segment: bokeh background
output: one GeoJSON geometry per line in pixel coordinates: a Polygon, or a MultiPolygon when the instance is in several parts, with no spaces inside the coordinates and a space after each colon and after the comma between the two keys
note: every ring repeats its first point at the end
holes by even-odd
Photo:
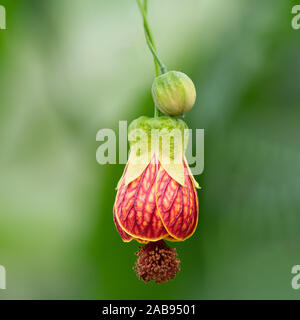
{"type": "Polygon", "coordinates": [[[7,290],[0,292],[1,299],[300,299],[300,292],[291,288],[291,267],[300,263],[300,144],[300,86],[300,32],[291,28],[291,8],[297,1],[275,0],[184,0],[150,0],[149,17],[160,55],[170,69],[184,71],[194,80],[198,93],[197,106],[185,117],[190,128],[205,128],[205,172],[197,178],[203,189],[199,191],[200,219],[196,234],[186,242],[175,244],[182,262],[182,270],[174,281],[161,285],[140,282],[132,270],[138,243],[123,244],[113,224],[112,213],[116,185],[123,171],[124,165],[98,165],[95,158],[97,148],[96,133],[101,128],[118,128],[118,120],[132,120],[141,115],[151,116],[153,112],[150,89],[154,76],[153,61],[145,43],[141,19],[135,0],[100,1],[96,0],[1,0],[7,11],[7,30],[0,32],[0,263],[7,269],[7,290]]]}

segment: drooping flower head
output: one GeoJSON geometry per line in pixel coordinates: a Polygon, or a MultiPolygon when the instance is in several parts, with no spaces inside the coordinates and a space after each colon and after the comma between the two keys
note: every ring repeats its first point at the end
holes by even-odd
{"type": "Polygon", "coordinates": [[[198,201],[196,189],[198,185],[191,173],[184,155],[188,140],[188,132],[186,124],[182,121],[166,117],[154,118],[140,117],[132,122],[129,128],[130,155],[127,165],[117,188],[117,194],[114,206],[114,221],[117,229],[123,241],[128,242],[134,239],[142,243],[149,243],[140,253],[136,267],[136,271],[140,278],[163,282],[172,279],[179,269],[177,256],[171,248],[169,252],[166,245],[161,245],[161,240],[182,241],[192,236],[196,229],[198,218],[198,201]],[[142,276],[146,261],[148,264],[147,278],[142,276]],[[158,254],[159,258],[153,260],[149,254],[154,251],[158,254]],[[153,243],[156,243],[157,253],[155,249],[153,243]],[[161,268],[169,271],[164,273],[161,268]],[[165,280],[161,274],[166,274],[165,280]],[[148,258],[144,254],[148,252],[148,258]],[[149,272],[150,268],[153,272],[149,272]]]}

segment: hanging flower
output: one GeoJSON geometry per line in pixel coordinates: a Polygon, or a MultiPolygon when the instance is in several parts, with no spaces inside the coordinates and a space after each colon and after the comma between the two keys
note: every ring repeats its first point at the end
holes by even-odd
{"type": "Polygon", "coordinates": [[[188,140],[188,133],[187,126],[184,121],[167,117],[159,117],[159,110],[169,116],[183,115],[193,107],[196,97],[195,87],[191,79],[183,73],[175,71],[169,72],[157,53],[152,34],[147,18],[148,1],[136,0],[143,18],[145,35],[148,46],[154,58],[156,76],[152,88],[153,99],[155,104],[154,113],[154,118],[141,117],[133,121],[129,128],[130,153],[128,162],[122,177],[117,186],[117,193],[113,211],[114,223],[124,243],[133,240],[146,244],[136,253],[138,257],[134,270],[139,278],[145,281],[154,281],[159,284],[173,279],[180,269],[180,264],[176,250],[167,246],[164,240],[175,241],[183,241],[192,236],[196,229],[198,221],[198,199],[196,190],[199,186],[192,175],[184,155],[188,140]]]}
{"type": "Polygon", "coordinates": [[[191,173],[184,155],[188,137],[187,125],[181,120],[176,120],[168,117],[152,118],[142,117],[132,122],[129,128],[130,156],[123,175],[118,185],[116,199],[113,210],[115,225],[123,241],[128,242],[134,239],[139,242],[148,244],[138,254],[139,258],[135,268],[139,277],[146,281],[154,280],[158,282],[164,282],[173,279],[179,269],[179,262],[175,249],[171,249],[160,240],[183,241],[192,236],[196,229],[198,218],[198,201],[196,189],[198,185],[191,173]]]}

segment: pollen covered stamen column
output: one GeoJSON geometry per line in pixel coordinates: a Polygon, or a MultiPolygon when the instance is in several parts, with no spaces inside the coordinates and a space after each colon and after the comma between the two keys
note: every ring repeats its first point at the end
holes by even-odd
{"type": "Polygon", "coordinates": [[[149,242],[146,246],[140,247],[140,250],[136,254],[138,257],[134,269],[139,279],[145,281],[145,282],[154,281],[157,283],[163,283],[173,279],[176,275],[180,269],[180,261],[177,256],[177,252],[175,248],[168,247],[164,241],[161,240],[156,242],[149,242]]]}

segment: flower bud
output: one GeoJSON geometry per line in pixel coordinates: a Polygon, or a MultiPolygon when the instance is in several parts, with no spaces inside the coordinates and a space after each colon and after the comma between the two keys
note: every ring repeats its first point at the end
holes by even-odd
{"type": "Polygon", "coordinates": [[[152,93],[154,101],[157,107],[164,113],[170,116],[176,116],[181,115],[189,111],[194,106],[196,98],[196,92],[195,87],[192,81],[188,76],[181,72],[175,71],[171,71],[155,78],[152,88],[152,93]]]}

